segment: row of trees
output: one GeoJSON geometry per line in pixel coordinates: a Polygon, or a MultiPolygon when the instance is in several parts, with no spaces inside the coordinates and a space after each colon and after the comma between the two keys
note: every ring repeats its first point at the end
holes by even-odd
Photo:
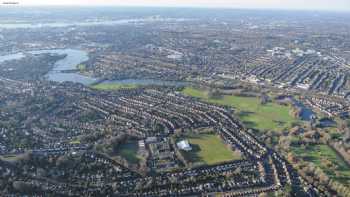
{"type": "MultiPolygon", "coordinates": [[[[288,155],[288,160],[298,171],[303,178],[317,188],[324,194],[327,196],[331,196],[335,194],[338,196],[350,196],[350,189],[345,185],[330,177],[320,168],[316,166],[311,162],[303,160],[300,156],[294,155],[291,150],[293,146],[296,147],[305,147],[301,149],[307,150],[307,146],[315,146],[323,144],[332,144],[335,140],[331,134],[331,133],[324,129],[314,129],[307,126],[296,126],[289,131],[281,132],[266,131],[261,134],[262,139],[273,148],[284,155],[288,155]]],[[[343,176],[338,169],[340,167],[335,163],[326,158],[320,158],[322,164],[335,174],[338,177],[343,176]]],[[[338,153],[341,152],[348,154],[344,146],[344,142],[340,143],[337,143],[336,147],[332,146],[338,153]]]]}
{"type": "Polygon", "coordinates": [[[349,188],[341,183],[331,178],[320,168],[314,165],[313,163],[304,161],[301,159],[296,157],[293,153],[289,152],[288,155],[287,159],[298,171],[301,176],[309,183],[316,187],[323,193],[327,196],[332,196],[335,192],[337,196],[350,197],[350,188],[349,188]]]}

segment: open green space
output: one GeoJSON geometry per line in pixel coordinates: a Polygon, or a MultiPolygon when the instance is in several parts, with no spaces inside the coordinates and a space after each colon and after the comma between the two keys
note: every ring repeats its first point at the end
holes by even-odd
{"type": "Polygon", "coordinates": [[[118,83],[104,84],[101,83],[96,85],[90,86],[94,89],[99,90],[110,90],[127,89],[131,89],[136,88],[139,86],[135,84],[116,84],[118,83]]]}
{"type": "Polygon", "coordinates": [[[76,139],[77,140],[73,140],[68,143],[70,144],[80,144],[82,142],[80,140],[76,139]]]}
{"type": "Polygon", "coordinates": [[[218,136],[214,134],[193,134],[189,135],[183,137],[182,139],[187,139],[192,147],[192,150],[187,152],[185,151],[181,151],[184,156],[186,160],[192,163],[203,163],[207,165],[210,165],[228,161],[236,160],[240,160],[242,157],[230,149],[227,145],[223,143],[222,139],[218,136]]]}
{"type": "Polygon", "coordinates": [[[20,154],[6,155],[0,156],[0,160],[2,160],[10,162],[16,162],[21,160],[27,157],[28,157],[28,153],[24,153],[20,154]]]}
{"type": "Polygon", "coordinates": [[[327,145],[311,145],[307,146],[292,147],[292,150],[296,156],[304,158],[303,160],[313,163],[324,171],[329,177],[346,185],[350,186],[350,168],[345,162],[332,148],[327,145]]]}
{"type": "Polygon", "coordinates": [[[119,145],[117,151],[116,150],[117,155],[119,155],[124,158],[129,162],[135,164],[139,163],[140,160],[137,155],[138,149],[138,145],[137,141],[132,141],[119,145]]]}
{"type": "Polygon", "coordinates": [[[208,97],[208,91],[197,89],[190,87],[186,87],[182,92],[186,95],[199,98],[206,102],[222,105],[230,106],[236,109],[240,119],[244,122],[247,127],[262,130],[274,130],[279,131],[285,128],[290,127],[292,123],[298,121],[297,118],[293,117],[290,112],[292,108],[288,106],[281,105],[276,103],[270,102],[266,104],[262,104],[259,98],[255,97],[233,96],[225,95],[218,99],[213,99],[208,97]]]}

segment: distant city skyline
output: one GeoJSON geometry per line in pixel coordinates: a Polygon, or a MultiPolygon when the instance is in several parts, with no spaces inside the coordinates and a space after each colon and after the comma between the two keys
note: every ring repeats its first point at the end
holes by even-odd
{"type": "MultiPolygon", "coordinates": [[[[214,0],[146,0],[18,0],[13,2],[19,2],[20,5],[24,5],[28,6],[35,5],[70,5],[93,6],[113,5],[116,6],[157,6],[164,7],[162,6],[171,7],[204,7],[227,8],[232,8],[269,9],[277,9],[320,10],[348,11],[350,11],[350,0],[214,0]]],[[[2,0],[2,2],[8,2],[10,1],[2,0]]]]}

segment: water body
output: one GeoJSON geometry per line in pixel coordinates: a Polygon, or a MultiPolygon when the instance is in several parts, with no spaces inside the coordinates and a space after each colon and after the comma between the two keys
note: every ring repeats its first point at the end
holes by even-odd
{"type": "Polygon", "coordinates": [[[324,127],[331,127],[336,126],[336,122],[334,120],[327,118],[322,118],[324,119],[320,119],[319,122],[320,123],[319,126],[324,127]]]}
{"type": "Polygon", "coordinates": [[[107,80],[100,83],[103,84],[120,84],[125,85],[123,84],[141,85],[148,85],[165,86],[171,86],[180,87],[185,86],[190,84],[188,82],[178,81],[170,81],[154,79],[124,79],[122,80],[107,80]]]}
{"type": "MultiPolygon", "coordinates": [[[[73,49],[50,49],[48,50],[37,50],[25,52],[25,53],[29,53],[34,55],[48,53],[62,55],[67,55],[66,57],[56,62],[53,69],[47,73],[45,77],[49,80],[59,82],[64,82],[68,81],[72,82],[81,83],[85,85],[89,85],[95,83],[99,81],[99,79],[83,75],[77,72],[71,72],[71,71],[76,69],[76,66],[89,59],[87,52],[81,50],[73,49]],[[68,70],[69,72],[64,72],[68,70]]],[[[152,79],[124,79],[122,80],[106,80],[101,83],[104,84],[122,84],[145,85],[170,86],[180,87],[188,85],[188,82],[176,81],[171,81],[152,79]]],[[[0,56],[0,63],[7,61],[15,60],[20,59],[25,57],[24,53],[21,52],[19,53],[0,56]]]]}
{"type": "Polygon", "coordinates": [[[20,59],[25,57],[26,56],[22,53],[15,53],[17,54],[12,54],[8,55],[0,56],[0,63],[7,61],[10,61],[20,59]]]}
{"type": "MultiPolygon", "coordinates": [[[[87,52],[81,50],[71,49],[50,49],[48,50],[40,50],[30,51],[26,52],[34,55],[48,53],[62,55],[67,55],[66,57],[56,62],[53,69],[47,73],[45,77],[49,80],[59,82],[63,82],[67,81],[81,83],[85,85],[91,84],[97,81],[98,79],[82,75],[78,72],[74,73],[70,72],[68,73],[63,71],[71,70],[75,70],[77,65],[89,59],[87,52]]],[[[24,53],[15,53],[17,54],[12,54],[0,56],[0,63],[7,61],[15,60],[20,59],[25,57],[24,53]]]]}
{"type": "Polygon", "coordinates": [[[60,71],[71,70],[76,69],[76,66],[81,63],[88,60],[89,58],[87,52],[81,50],[71,49],[50,49],[48,50],[42,50],[30,51],[29,53],[36,55],[41,54],[48,53],[62,55],[67,55],[65,58],[58,61],[55,64],[53,71],[60,71]]]}
{"type": "Polygon", "coordinates": [[[317,117],[316,116],[315,112],[311,111],[313,110],[311,109],[303,104],[303,103],[297,100],[291,96],[284,96],[284,97],[277,99],[280,100],[287,100],[292,102],[294,106],[299,108],[301,110],[299,116],[301,120],[307,121],[311,121],[313,117],[317,117]]]}
{"type": "Polygon", "coordinates": [[[295,103],[297,106],[301,108],[300,117],[303,120],[308,121],[312,120],[312,118],[316,116],[315,112],[314,112],[309,108],[308,108],[303,104],[300,102],[295,103]]]}
{"type": "Polygon", "coordinates": [[[294,99],[293,100],[294,105],[300,108],[301,110],[300,114],[299,114],[301,119],[305,121],[311,121],[313,117],[316,117],[316,115],[311,109],[307,107],[302,103],[301,102],[294,99]]]}

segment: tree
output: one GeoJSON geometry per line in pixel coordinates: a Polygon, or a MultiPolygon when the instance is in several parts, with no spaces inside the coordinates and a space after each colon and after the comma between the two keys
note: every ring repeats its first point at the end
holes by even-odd
{"type": "Polygon", "coordinates": [[[285,150],[289,150],[291,144],[291,140],[289,136],[285,137],[286,136],[282,136],[281,138],[280,136],[279,143],[280,147],[281,147],[285,150]]]}
{"type": "Polygon", "coordinates": [[[260,100],[262,105],[264,105],[268,103],[270,99],[268,95],[265,93],[264,92],[261,96],[260,100]]]}
{"type": "Polygon", "coordinates": [[[261,193],[260,195],[259,193],[259,197],[267,197],[269,196],[265,193],[261,193]]]}
{"type": "Polygon", "coordinates": [[[208,97],[211,99],[218,99],[222,98],[222,96],[219,90],[217,89],[211,89],[208,94],[208,97]]]}

